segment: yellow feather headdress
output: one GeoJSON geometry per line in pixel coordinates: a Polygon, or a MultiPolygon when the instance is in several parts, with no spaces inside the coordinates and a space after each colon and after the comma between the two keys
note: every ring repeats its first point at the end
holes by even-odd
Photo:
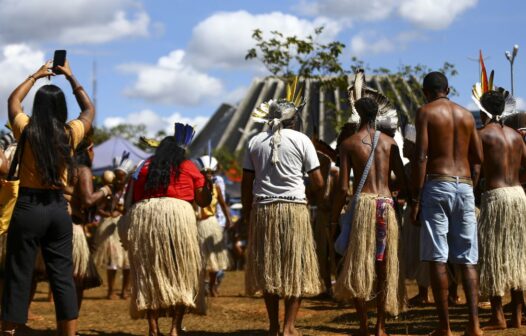
{"type": "Polygon", "coordinates": [[[292,82],[288,82],[286,88],[286,97],[283,99],[274,100],[272,99],[262,103],[252,112],[251,116],[256,122],[265,123],[269,122],[275,119],[282,121],[292,118],[305,104],[302,95],[302,88],[299,88],[299,77],[295,76],[292,82]]]}

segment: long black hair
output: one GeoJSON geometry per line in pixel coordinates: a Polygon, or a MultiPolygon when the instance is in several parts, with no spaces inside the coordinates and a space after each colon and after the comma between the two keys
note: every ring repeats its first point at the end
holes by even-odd
{"type": "Polygon", "coordinates": [[[185,150],[178,145],[174,136],[168,136],[162,140],[154,155],[151,159],[149,166],[145,187],[145,192],[157,192],[161,191],[166,192],[173,172],[177,178],[179,175],[179,166],[185,159],[185,150]]]}
{"type": "Polygon", "coordinates": [[[72,175],[73,163],[73,159],[71,155],[71,130],[67,122],[67,107],[64,94],[58,86],[52,85],[44,85],[37,91],[34,99],[32,116],[26,130],[27,134],[27,139],[31,146],[35,160],[36,170],[40,177],[41,181],[45,186],[60,187],[64,187],[64,183],[62,180],[64,170],[68,171],[70,178],[72,175]]]}

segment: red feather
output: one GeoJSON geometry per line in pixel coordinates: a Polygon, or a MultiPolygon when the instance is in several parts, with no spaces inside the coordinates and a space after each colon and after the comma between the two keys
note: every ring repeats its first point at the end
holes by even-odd
{"type": "Polygon", "coordinates": [[[481,79],[482,93],[486,93],[489,90],[488,85],[488,79],[486,70],[483,57],[482,52],[483,51],[479,50],[479,58],[481,69],[481,79]]]}

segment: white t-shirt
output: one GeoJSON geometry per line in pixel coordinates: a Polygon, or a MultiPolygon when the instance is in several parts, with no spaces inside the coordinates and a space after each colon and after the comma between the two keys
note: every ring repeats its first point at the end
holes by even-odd
{"type": "Polygon", "coordinates": [[[305,134],[289,129],[281,129],[281,144],[279,150],[279,162],[272,165],[272,149],[271,144],[272,134],[268,132],[262,132],[256,135],[249,141],[248,148],[245,153],[243,165],[243,169],[255,172],[255,177],[253,189],[254,198],[254,202],[259,203],[269,203],[280,201],[299,203],[306,203],[306,199],[304,179],[304,175],[320,167],[320,165],[315,148],[312,142],[305,134]]]}

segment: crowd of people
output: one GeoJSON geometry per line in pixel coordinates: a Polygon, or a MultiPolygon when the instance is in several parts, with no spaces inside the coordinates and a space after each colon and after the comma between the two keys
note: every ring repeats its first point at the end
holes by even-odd
{"type": "Polygon", "coordinates": [[[395,108],[384,95],[366,86],[364,71],[358,71],[349,90],[350,107],[360,122],[349,122],[341,129],[336,150],[299,132],[303,105],[297,78],[287,86],[287,97],[262,103],[252,114],[254,121],[264,123],[263,131],[250,138],[244,153],[241,189],[242,216],[233,219],[227,200],[224,179],[218,175],[219,163],[210,153],[191,160],[187,151],[195,132],[192,126],[176,123],[172,134],[159,141],[147,141],[154,153],[143,162],[132,162],[126,153],[114,159],[114,169],[95,180],[92,173],[94,106],[66,62],[62,67],[47,63],[18,86],[8,99],[9,124],[13,134],[1,140],[4,151],[0,151],[0,173],[6,178],[16,172],[21,184],[7,233],[0,237],[2,280],[1,318],[3,334],[14,335],[18,326],[26,323],[38,280],[49,280],[59,335],[75,336],[84,290],[101,286],[100,268],[106,269],[107,299],[117,299],[114,287],[118,270],[122,271],[121,299],[130,299],[130,317],[147,319],[149,335],[161,335],[158,318],[172,318],[170,336],[183,334],[183,317],[187,313],[207,314],[207,297],[215,297],[226,269],[232,269],[233,257],[244,262],[246,295],[263,295],[269,321],[268,335],[300,335],[295,325],[302,298],[310,296],[355,303],[361,335],[369,335],[367,302],[375,299],[377,309],[375,335],[386,335],[386,316],[397,316],[401,311],[430,303],[428,292],[431,287],[437,311],[438,326],[432,335],[451,335],[448,306],[458,303],[457,283],[461,277],[469,313],[466,335],[483,335],[478,316],[479,300],[490,300],[492,313],[487,329],[519,328],[522,322],[523,292],[526,285],[526,234],[520,214],[526,212],[526,198],[522,185],[526,163],[526,144],[522,133],[505,125],[503,117],[512,98],[506,91],[487,83],[474,96],[481,109],[482,127],[478,128],[471,112],[448,99],[448,79],[440,72],[430,72],[421,84],[427,102],[417,111],[414,123],[403,125],[405,167],[393,133],[400,128],[395,108]],[[54,84],[43,85],[36,91],[31,117],[23,112],[22,101],[39,78],[65,75],[81,110],[79,117],[69,122],[64,92],[54,84]],[[509,291],[512,299],[512,321],[505,320],[502,298],[509,291]],[[408,300],[404,280],[417,280],[418,294],[408,300]],[[232,228],[246,232],[247,239],[227,237],[232,228]],[[279,299],[285,299],[284,326],[280,326],[279,299]]]}

